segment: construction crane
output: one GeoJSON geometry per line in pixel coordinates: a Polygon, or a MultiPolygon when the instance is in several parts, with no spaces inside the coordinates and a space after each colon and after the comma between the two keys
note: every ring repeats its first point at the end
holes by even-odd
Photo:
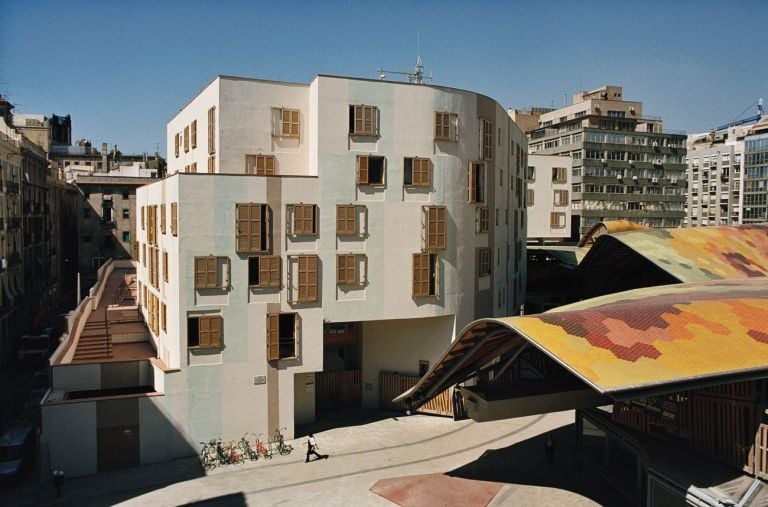
{"type": "Polygon", "coordinates": [[[747,110],[757,104],[758,111],[758,115],[739,120],[735,120],[729,123],[723,125],[713,130],[714,131],[719,131],[727,129],[731,127],[747,124],[759,121],[764,115],[763,100],[761,97],[756,103],[749,106],[747,110]]]}

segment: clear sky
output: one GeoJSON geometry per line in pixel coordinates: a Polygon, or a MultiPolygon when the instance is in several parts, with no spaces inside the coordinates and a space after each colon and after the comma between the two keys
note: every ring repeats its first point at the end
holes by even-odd
{"type": "Polygon", "coordinates": [[[125,153],[154,152],[158,143],[164,155],[166,121],[218,73],[308,83],[318,73],[375,78],[377,69],[405,70],[414,64],[420,32],[420,52],[427,71],[434,71],[433,83],[484,93],[507,107],[562,106],[563,95],[608,84],[623,85],[625,99],[643,101],[645,114],[663,117],[666,129],[702,132],[742,116],[756,115],[754,104],[760,96],[768,99],[768,1],[599,1],[453,2],[270,1],[266,2],[226,1],[0,1],[0,92],[17,105],[16,113],[72,114],[74,137],[115,144],[125,153]]]}

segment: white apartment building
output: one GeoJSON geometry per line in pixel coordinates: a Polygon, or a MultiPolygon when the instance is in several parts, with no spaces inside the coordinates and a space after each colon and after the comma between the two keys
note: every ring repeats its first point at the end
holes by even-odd
{"type": "Polygon", "coordinates": [[[314,420],[322,405],[321,376],[333,371],[357,372],[351,389],[365,407],[387,402],[380,381],[382,373],[422,374],[466,324],[477,318],[515,314],[524,300],[526,212],[524,202],[527,139],[496,101],[472,92],[436,86],[319,75],[309,85],[217,76],[167,124],[169,177],[137,190],[138,277],[141,306],[157,356],[168,368],[163,375],[161,403],[185,441],[196,444],[214,437],[239,438],[244,432],[269,433],[284,426],[290,438],[296,426],[314,420]]]}
{"type": "Polygon", "coordinates": [[[571,236],[571,203],[570,196],[572,173],[572,158],[568,156],[542,155],[529,155],[528,160],[526,177],[527,185],[526,200],[527,212],[527,241],[542,241],[563,240],[571,236]]]}
{"type": "Polygon", "coordinates": [[[721,131],[688,135],[687,165],[689,186],[687,193],[685,226],[734,225],[744,223],[742,214],[744,183],[742,175],[742,166],[744,155],[744,139],[749,129],[747,126],[736,126],[721,131]]]}

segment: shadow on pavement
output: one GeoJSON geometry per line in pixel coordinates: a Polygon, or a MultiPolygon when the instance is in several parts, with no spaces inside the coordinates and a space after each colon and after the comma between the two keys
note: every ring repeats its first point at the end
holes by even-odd
{"type": "Polygon", "coordinates": [[[182,505],[200,507],[206,506],[217,506],[225,507],[229,506],[234,507],[246,506],[247,504],[245,497],[242,493],[234,493],[232,494],[224,495],[200,501],[184,504],[182,505]]]}
{"type": "Polygon", "coordinates": [[[389,411],[367,408],[347,408],[328,411],[319,416],[315,422],[303,425],[296,426],[294,438],[299,438],[307,435],[310,433],[320,433],[324,431],[337,428],[363,425],[386,419],[397,419],[401,417],[409,417],[401,412],[389,411]]]}
{"type": "Polygon", "coordinates": [[[602,505],[626,505],[628,500],[579,459],[575,454],[576,436],[575,424],[571,424],[504,448],[488,450],[476,460],[449,472],[446,475],[468,479],[498,482],[514,485],[527,485],[567,490],[588,498],[602,505]],[[548,458],[545,445],[548,435],[552,438],[554,451],[548,458]]]}

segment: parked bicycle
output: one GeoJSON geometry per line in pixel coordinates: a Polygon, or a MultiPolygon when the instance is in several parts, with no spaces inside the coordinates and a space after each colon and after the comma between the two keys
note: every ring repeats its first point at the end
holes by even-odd
{"type": "Polygon", "coordinates": [[[283,455],[291,454],[290,453],[294,448],[290,445],[285,443],[284,436],[281,431],[288,429],[284,427],[282,428],[276,428],[273,440],[279,453],[283,455]]]}
{"type": "Polygon", "coordinates": [[[258,460],[259,455],[255,448],[251,445],[247,439],[248,433],[245,433],[238,443],[238,447],[243,456],[248,458],[249,460],[254,461],[258,460]]]}
{"type": "Polygon", "coordinates": [[[260,439],[261,433],[256,439],[255,445],[257,453],[266,459],[272,459],[272,452],[265,443],[265,442],[260,439]]]}
{"type": "Polygon", "coordinates": [[[202,448],[200,454],[200,460],[205,470],[210,470],[216,467],[217,462],[216,451],[213,439],[208,443],[204,442],[200,442],[202,448]]]}
{"type": "Polygon", "coordinates": [[[227,451],[229,463],[232,464],[242,464],[246,461],[242,452],[241,452],[236,442],[230,440],[225,446],[225,450],[227,451]]]}

